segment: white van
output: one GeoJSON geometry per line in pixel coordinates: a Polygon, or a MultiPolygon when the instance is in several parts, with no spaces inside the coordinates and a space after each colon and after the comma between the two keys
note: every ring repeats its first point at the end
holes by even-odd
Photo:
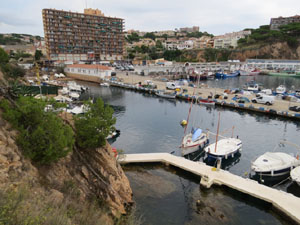
{"type": "Polygon", "coordinates": [[[272,105],[274,102],[275,96],[270,96],[261,94],[257,97],[252,99],[251,101],[254,103],[259,103],[268,105],[272,105]]]}
{"type": "Polygon", "coordinates": [[[169,89],[173,90],[178,89],[182,88],[180,87],[182,86],[178,85],[174,82],[167,82],[166,84],[166,88],[169,89]]]}

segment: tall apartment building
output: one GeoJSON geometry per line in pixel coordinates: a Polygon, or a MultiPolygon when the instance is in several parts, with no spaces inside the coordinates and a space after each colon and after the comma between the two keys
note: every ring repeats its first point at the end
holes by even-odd
{"type": "Polygon", "coordinates": [[[47,53],[50,60],[55,60],[68,61],[91,60],[121,60],[123,56],[124,44],[123,19],[110,17],[105,17],[101,11],[97,9],[85,9],[84,13],[80,13],[51,9],[42,9],[44,29],[47,53]]]}
{"type": "Polygon", "coordinates": [[[285,17],[271,18],[270,25],[270,29],[273,30],[279,30],[279,26],[286,25],[292,23],[300,23],[300,16],[298,15],[294,15],[296,16],[289,17],[285,17]]]}

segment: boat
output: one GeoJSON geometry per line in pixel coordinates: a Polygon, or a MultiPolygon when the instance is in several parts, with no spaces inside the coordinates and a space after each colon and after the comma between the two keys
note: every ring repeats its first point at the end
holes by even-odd
{"type": "Polygon", "coordinates": [[[283,85],[281,85],[277,87],[276,90],[276,94],[284,94],[286,91],[286,87],[283,85]]]}
{"type": "Polygon", "coordinates": [[[80,96],[81,95],[76,92],[69,92],[69,97],[73,100],[78,100],[80,96]]]}
{"type": "Polygon", "coordinates": [[[300,72],[296,72],[291,70],[282,70],[284,71],[269,72],[268,75],[275,76],[291,77],[300,77],[300,72]]]}
{"type": "Polygon", "coordinates": [[[229,78],[236,77],[240,75],[239,71],[236,71],[231,73],[217,72],[215,76],[217,78],[229,78]]]}
{"type": "Polygon", "coordinates": [[[257,92],[261,90],[262,86],[261,84],[257,83],[253,80],[249,82],[244,85],[243,88],[244,89],[248,91],[257,92]]]}
{"type": "Polygon", "coordinates": [[[198,128],[194,129],[192,128],[191,132],[183,137],[181,148],[182,156],[185,156],[199,150],[203,149],[209,142],[209,138],[208,133],[202,131],[202,129],[198,128]]]}
{"type": "Polygon", "coordinates": [[[120,134],[120,130],[116,130],[112,132],[106,137],[107,140],[115,138],[119,136],[120,134]]]}
{"type": "Polygon", "coordinates": [[[219,134],[220,118],[220,114],[219,112],[218,129],[217,127],[216,142],[212,144],[211,144],[204,148],[205,153],[208,160],[221,160],[225,159],[233,158],[242,151],[242,142],[240,139],[231,137],[232,138],[228,138],[221,136],[222,139],[218,140],[219,134]]]}
{"type": "Polygon", "coordinates": [[[260,72],[260,70],[256,69],[252,70],[239,70],[241,76],[254,76],[259,74],[260,72]]]}
{"type": "MultiPolygon", "coordinates": [[[[191,101],[189,109],[188,117],[187,118],[184,129],[184,136],[181,143],[181,154],[182,156],[186,156],[204,148],[209,142],[209,137],[208,132],[203,132],[202,129],[198,128],[194,129],[193,126],[191,130],[187,135],[186,132],[189,122],[190,115],[192,110],[193,102],[194,101],[191,101]]],[[[195,93],[196,87],[194,87],[193,94],[195,97],[195,93]]],[[[199,79],[198,77],[198,83],[197,88],[199,85],[200,77],[199,79]]]]}
{"type": "Polygon", "coordinates": [[[82,114],[83,114],[88,111],[88,109],[85,105],[81,104],[83,105],[72,107],[74,108],[67,109],[67,112],[75,115],[82,114]]]}
{"type": "Polygon", "coordinates": [[[202,105],[210,106],[214,106],[215,105],[215,101],[208,99],[198,99],[197,102],[202,105]]]}
{"type": "Polygon", "coordinates": [[[158,96],[163,98],[174,99],[176,98],[176,93],[178,92],[174,92],[172,93],[161,90],[157,91],[155,94],[158,96]]]}
{"type": "Polygon", "coordinates": [[[290,174],[292,181],[296,182],[300,187],[300,166],[297,167],[292,170],[291,170],[290,174]]]}
{"type": "Polygon", "coordinates": [[[107,87],[111,86],[108,84],[110,83],[103,82],[105,83],[100,83],[100,86],[107,87]]]}
{"type": "Polygon", "coordinates": [[[257,158],[251,165],[251,170],[255,172],[255,176],[256,176],[261,179],[260,180],[268,178],[275,178],[287,176],[288,177],[292,169],[300,165],[300,161],[296,158],[286,153],[280,152],[267,152],[257,158]]]}

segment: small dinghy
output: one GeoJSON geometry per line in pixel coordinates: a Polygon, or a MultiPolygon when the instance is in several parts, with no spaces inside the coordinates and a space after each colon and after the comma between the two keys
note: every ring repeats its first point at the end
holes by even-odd
{"type": "Polygon", "coordinates": [[[156,95],[163,98],[174,99],[176,98],[176,92],[172,93],[161,90],[160,90],[156,92],[156,95]]]}
{"type": "Polygon", "coordinates": [[[120,134],[120,130],[116,130],[110,134],[106,137],[107,140],[115,138],[119,136],[120,134]]]}
{"type": "Polygon", "coordinates": [[[198,99],[198,103],[202,105],[210,106],[214,106],[215,105],[215,101],[208,99],[198,99]]]}
{"type": "Polygon", "coordinates": [[[298,184],[300,187],[300,166],[299,166],[295,168],[291,171],[290,175],[292,180],[298,184]]]}
{"type": "Polygon", "coordinates": [[[255,175],[259,176],[262,179],[270,177],[275,177],[273,178],[284,176],[288,176],[293,168],[300,165],[300,161],[296,158],[288,154],[280,152],[267,152],[260,156],[253,162],[251,166],[251,170],[255,172],[255,175]]]}

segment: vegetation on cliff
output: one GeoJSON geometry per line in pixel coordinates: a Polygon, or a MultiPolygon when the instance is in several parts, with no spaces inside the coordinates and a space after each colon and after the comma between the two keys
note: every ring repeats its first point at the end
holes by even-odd
{"type": "Polygon", "coordinates": [[[299,46],[299,42],[298,40],[300,37],[300,23],[291,23],[287,25],[283,25],[279,27],[279,30],[271,30],[269,25],[265,25],[261,26],[257,29],[251,29],[251,35],[241,39],[239,39],[238,43],[240,48],[250,46],[254,44],[268,44],[276,42],[287,42],[288,44],[291,48],[295,48],[299,46]]]}
{"type": "Polygon", "coordinates": [[[106,141],[106,137],[108,136],[110,132],[115,131],[113,126],[117,120],[113,116],[113,110],[110,106],[105,106],[101,98],[98,98],[94,104],[89,101],[85,103],[85,107],[89,110],[85,113],[75,117],[76,141],[79,147],[88,149],[93,148],[101,147],[105,145],[106,141]]]}
{"type": "Polygon", "coordinates": [[[60,118],[52,112],[48,112],[44,110],[46,106],[49,102],[31,97],[25,97],[21,96],[15,103],[15,105],[11,105],[7,100],[2,100],[0,107],[4,110],[3,117],[7,120],[19,131],[17,142],[23,151],[25,156],[38,163],[45,164],[53,162],[65,156],[73,149],[74,141],[74,135],[72,130],[69,126],[64,124],[60,118]]]}

